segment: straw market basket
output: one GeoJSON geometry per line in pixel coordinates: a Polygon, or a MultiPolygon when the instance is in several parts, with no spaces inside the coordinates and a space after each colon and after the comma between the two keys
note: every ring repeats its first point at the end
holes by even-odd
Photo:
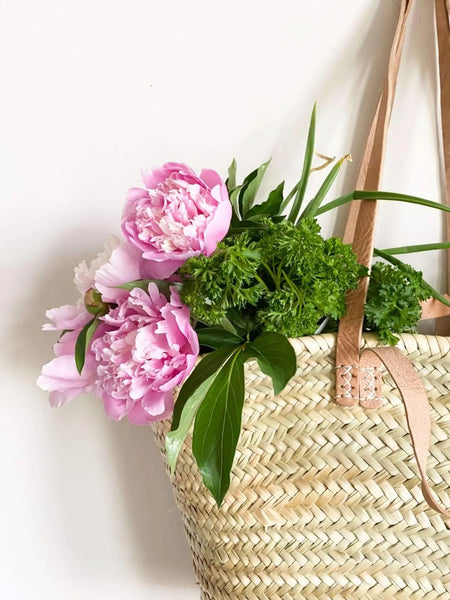
{"type": "MultiPolygon", "coordinates": [[[[292,340],[298,359],[298,372],[280,396],[274,398],[270,380],[260,372],[255,361],[247,365],[246,376],[247,395],[243,413],[242,429],[231,479],[231,487],[220,510],[203,484],[188,442],[180,454],[176,471],[172,480],[176,501],[182,515],[203,600],[450,600],[450,521],[429,508],[423,499],[401,397],[389,376],[384,377],[384,406],[375,410],[337,405],[334,398],[335,335],[325,334],[292,340]]],[[[398,347],[407,355],[422,378],[429,397],[432,416],[432,440],[428,474],[436,492],[447,506],[450,477],[450,338],[403,334],[398,347]]],[[[170,426],[167,421],[155,424],[155,437],[164,456],[164,437],[170,426]]],[[[364,337],[364,345],[371,347],[377,345],[377,337],[369,335],[364,337]]]]}

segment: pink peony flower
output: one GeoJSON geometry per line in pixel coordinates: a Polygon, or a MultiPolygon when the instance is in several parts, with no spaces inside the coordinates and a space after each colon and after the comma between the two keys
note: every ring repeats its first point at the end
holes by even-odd
{"type": "Polygon", "coordinates": [[[159,278],[169,277],[188,257],[200,254],[210,256],[229,229],[232,211],[226,186],[214,170],[202,170],[199,177],[186,165],[179,163],[166,163],[162,167],[144,175],[143,178],[146,189],[134,188],[129,190],[122,219],[122,230],[126,238],[141,251],[144,258],[159,263],[159,278]]]}
{"type": "Polygon", "coordinates": [[[190,323],[189,309],[182,304],[175,288],[171,288],[170,300],[160,293],[156,285],[151,282],[147,294],[143,289],[134,288],[125,299],[119,299],[118,306],[102,318],[108,329],[102,336],[97,337],[91,347],[97,361],[98,389],[103,400],[107,414],[114,419],[118,420],[127,415],[129,421],[138,424],[145,424],[168,417],[173,408],[172,391],[174,387],[183,382],[193,368],[199,351],[198,338],[190,323]]]}
{"type": "Polygon", "coordinates": [[[75,360],[75,346],[77,338],[82,328],[67,333],[54,345],[55,358],[43,366],[41,374],[37,381],[38,386],[45,391],[50,392],[50,404],[54,407],[58,407],[67,402],[84,393],[96,392],[96,387],[97,375],[96,370],[97,366],[93,353],[88,351],[84,367],[80,376],[77,370],[75,360]]]}

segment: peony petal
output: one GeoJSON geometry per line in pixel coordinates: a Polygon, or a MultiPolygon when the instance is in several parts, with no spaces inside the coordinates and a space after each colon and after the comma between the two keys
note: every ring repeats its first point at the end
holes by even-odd
{"type": "Polygon", "coordinates": [[[64,305],[58,308],[48,309],[44,315],[54,323],[47,323],[43,325],[42,329],[47,331],[70,330],[81,329],[88,321],[92,319],[92,315],[87,311],[84,305],[80,304],[81,305],[64,305]]]}
{"type": "Polygon", "coordinates": [[[217,208],[212,218],[207,225],[204,236],[205,236],[205,245],[203,249],[205,255],[209,256],[214,252],[217,247],[217,245],[225,236],[229,230],[232,214],[232,209],[231,204],[228,200],[220,203],[217,208]]]}
{"type": "Polygon", "coordinates": [[[173,401],[171,392],[166,393],[162,392],[151,391],[142,399],[142,405],[144,409],[152,418],[152,420],[158,420],[163,418],[173,409],[173,401]]]}
{"type": "Polygon", "coordinates": [[[120,399],[115,398],[103,391],[102,398],[106,414],[114,420],[118,421],[122,419],[129,411],[126,400],[120,399]]]}
{"type": "Polygon", "coordinates": [[[222,179],[216,171],[209,169],[203,169],[200,174],[200,179],[212,190],[216,186],[223,185],[222,179]]]}
{"type": "Polygon", "coordinates": [[[51,392],[50,397],[50,401],[53,406],[59,406],[81,394],[93,391],[96,378],[96,364],[92,356],[87,356],[85,365],[81,374],[77,372],[74,356],[69,354],[58,356],[43,366],[41,374],[37,380],[37,384],[41,389],[51,392]]]}
{"type": "MultiPolygon", "coordinates": [[[[184,263],[186,259],[171,260],[165,259],[161,259],[161,255],[154,252],[153,250],[149,252],[143,252],[142,256],[143,258],[143,269],[145,269],[146,274],[145,278],[162,279],[166,279],[169,277],[184,263]]],[[[194,254],[189,254],[189,257],[194,254]]]]}
{"type": "Polygon", "coordinates": [[[95,274],[98,269],[109,260],[113,250],[120,245],[120,239],[116,236],[111,236],[104,247],[103,251],[98,254],[96,258],[91,261],[88,266],[86,261],[82,261],[74,270],[74,283],[79,293],[83,296],[91,288],[95,287],[95,274]]]}
{"type": "Polygon", "coordinates": [[[110,302],[116,302],[121,298],[126,298],[129,292],[127,290],[119,289],[116,287],[125,283],[141,279],[141,252],[129,242],[123,242],[120,246],[113,251],[109,261],[102,266],[97,272],[95,276],[95,287],[101,293],[103,301],[110,302]]]}

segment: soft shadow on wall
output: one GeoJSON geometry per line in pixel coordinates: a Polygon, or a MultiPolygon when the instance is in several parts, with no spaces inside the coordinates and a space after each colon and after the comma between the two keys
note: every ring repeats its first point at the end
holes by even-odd
{"type": "MultiPolygon", "coordinates": [[[[45,394],[36,389],[36,395],[31,399],[33,410],[49,411],[43,421],[48,428],[47,447],[47,463],[42,467],[52,475],[45,483],[54,513],[50,542],[59,545],[58,553],[65,557],[67,571],[75,575],[101,578],[111,575],[111,569],[115,569],[114,577],[120,577],[120,556],[127,557],[127,570],[132,563],[138,579],[149,583],[185,587],[195,585],[187,543],[166,473],[149,427],[137,427],[126,422],[114,423],[103,412],[101,399],[82,397],[59,409],[53,410],[45,403],[45,394]],[[120,542],[114,538],[114,531],[120,531],[122,547],[110,553],[118,565],[110,564],[105,548],[120,542]],[[108,515],[114,515],[121,523],[108,523],[108,515]],[[110,489],[112,497],[102,499],[101,495],[110,489]],[[36,398],[44,401],[36,410],[36,398]]],[[[90,260],[102,249],[98,232],[93,227],[91,231],[67,231],[49,247],[41,271],[35,278],[40,284],[33,290],[28,288],[23,307],[16,307],[21,319],[11,323],[11,360],[23,366],[31,389],[43,363],[52,358],[52,345],[56,339],[55,334],[41,331],[40,325],[45,321],[45,310],[62,304],[75,302],[77,293],[72,283],[73,269],[83,255],[90,260]],[[99,240],[96,248],[89,242],[78,243],[68,244],[67,239],[77,240],[99,240]]]]}

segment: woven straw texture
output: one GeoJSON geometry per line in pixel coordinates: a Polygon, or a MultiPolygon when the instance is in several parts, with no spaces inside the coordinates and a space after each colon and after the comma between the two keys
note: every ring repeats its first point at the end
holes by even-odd
{"type": "MultiPolygon", "coordinates": [[[[231,487],[221,509],[217,509],[209,492],[203,487],[188,440],[180,455],[175,475],[172,479],[176,501],[182,515],[203,600],[450,600],[450,522],[429,508],[423,501],[402,402],[389,376],[384,377],[384,407],[376,410],[338,406],[334,400],[334,359],[335,335],[327,334],[293,340],[298,359],[298,372],[281,395],[274,398],[270,380],[260,372],[255,361],[246,367],[247,395],[243,415],[243,426],[233,470],[231,487]]],[[[429,397],[433,423],[431,455],[428,464],[429,477],[442,502],[449,507],[450,473],[450,338],[404,334],[399,346],[412,361],[424,381],[429,397]]],[[[164,436],[170,426],[168,421],[155,424],[155,437],[164,456],[164,436]]],[[[365,346],[375,346],[377,342],[374,336],[365,336],[365,346]]]]}

